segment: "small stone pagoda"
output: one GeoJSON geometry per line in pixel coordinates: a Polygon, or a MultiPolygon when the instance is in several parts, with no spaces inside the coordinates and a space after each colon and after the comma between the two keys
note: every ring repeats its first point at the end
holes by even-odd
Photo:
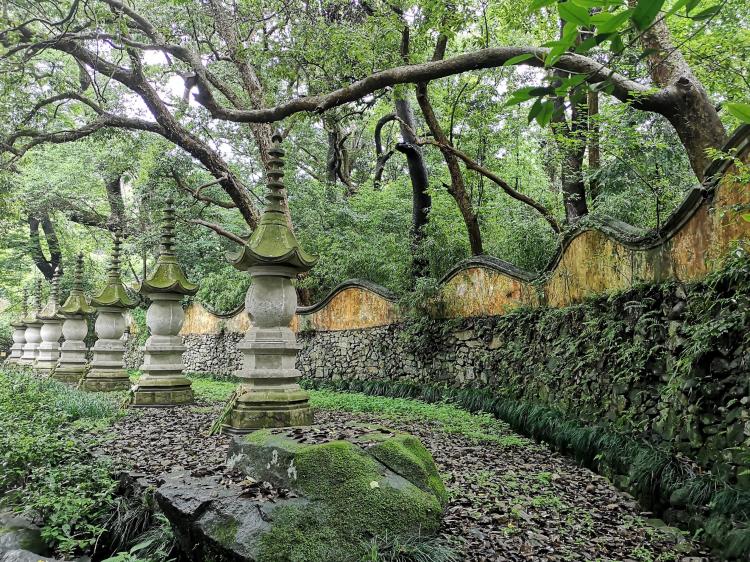
{"type": "Polygon", "coordinates": [[[317,257],[306,252],[302,249],[288,225],[282,205],[285,199],[283,151],[280,146],[281,136],[275,133],[270,151],[271,159],[269,163],[267,202],[261,221],[239,253],[228,257],[236,269],[249,272],[252,282],[246,297],[246,311],[253,325],[238,346],[243,357],[241,370],[236,374],[240,379],[235,402],[223,426],[225,432],[235,434],[246,433],[260,428],[308,425],[312,424],[312,413],[308,401],[308,395],[299,385],[300,372],[295,368],[296,355],[301,348],[289,326],[296,312],[297,296],[291,280],[299,274],[308,270],[317,262],[317,257]]]}
{"type": "Polygon", "coordinates": [[[37,316],[41,309],[42,289],[42,284],[41,279],[37,277],[35,284],[34,299],[34,304],[32,309],[24,319],[24,323],[26,326],[25,335],[25,342],[22,355],[18,362],[21,365],[34,366],[37,357],[39,345],[41,341],[40,331],[42,326],[42,321],[39,320],[37,316]]]}
{"type": "Polygon", "coordinates": [[[60,308],[59,313],[65,318],[61,329],[65,340],[61,346],[60,358],[52,377],[62,382],[71,383],[78,383],[83,376],[87,360],[86,355],[87,348],[84,340],[88,332],[88,326],[86,316],[96,311],[89,303],[83,291],[84,260],[83,253],[78,253],[73,284],[68,298],[60,308]]]}
{"type": "Polygon", "coordinates": [[[40,374],[50,374],[56,366],[60,356],[60,346],[59,341],[62,334],[62,325],[64,318],[59,314],[60,270],[58,266],[54,271],[47,303],[37,316],[43,323],[40,330],[41,342],[38,349],[36,368],[40,374]]]}
{"type": "Polygon", "coordinates": [[[13,337],[13,343],[10,349],[10,354],[6,359],[5,363],[8,365],[17,365],[23,353],[23,347],[26,342],[25,337],[25,332],[27,327],[24,321],[28,314],[28,291],[25,286],[23,289],[22,308],[20,317],[10,323],[13,330],[12,339],[13,337]]]}
{"type": "Polygon", "coordinates": [[[171,198],[166,203],[163,220],[160,253],[156,263],[156,270],[140,285],[139,292],[151,300],[146,317],[150,335],[144,347],[144,361],[141,367],[142,375],[134,391],[133,406],[167,406],[192,403],[193,397],[190,380],[183,375],[182,355],[185,350],[180,333],[184,319],[184,314],[181,301],[184,296],[193,295],[198,291],[198,285],[189,281],[177,260],[174,248],[175,212],[171,198]]]}
{"type": "Polygon", "coordinates": [[[122,338],[126,325],[124,313],[127,309],[134,307],[136,302],[128,296],[121,279],[120,268],[121,243],[119,235],[115,234],[112,254],[107,279],[107,284],[97,296],[92,298],[91,304],[95,307],[98,313],[95,328],[97,340],[93,347],[93,357],[90,368],[81,383],[81,388],[90,391],[103,391],[126,390],[130,388],[130,381],[123,364],[125,345],[122,338]]]}

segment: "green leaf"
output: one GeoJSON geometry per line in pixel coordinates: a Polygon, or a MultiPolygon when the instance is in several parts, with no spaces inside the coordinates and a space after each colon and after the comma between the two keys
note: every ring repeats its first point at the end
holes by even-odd
{"type": "Polygon", "coordinates": [[[717,4],[706,9],[702,11],[695,15],[689,17],[695,21],[698,21],[708,19],[718,14],[722,7],[722,4],[717,4]]]}
{"type": "Polygon", "coordinates": [[[603,8],[615,6],[620,6],[624,5],[624,0],[570,0],[575,4],[579,6],[583,7],[587,9],[596,8],[603,8]]]}
{"type": "Polygon", "coordinates": [[[543,7],[548,6],[554,4],[558,0],[534,0],[531,5],[530,9],[532,10],[530,11],[535,11],[540,9],[543,7]]]}
{"type": "Polygon", "coordinates": [[[570,1],[569,1],[558,4],[558,9],[560,18],[566,21],[577,25],[586,26],[590,24],[590,17],[587,9],[577,5],[570,1]]]}
{"type": "Polygon", "coordinates": [[[505,106],[517,105],[530,99],[535,96],[533,94],[529,93],[537,87],[525,87],[519,89],[512,93],[509,99],[506,101],[505,106]]]}
{"type": "Polygon", "coordinates": [[[747,214],[743,214],[742,217],[745,221],[750,222],[750,213],[745,213],[747,214]]]}
{"type": "Polygon", "coordinates": [[[639,0],[637,5],[634,10],[631,18],[636,27],[640,30],[646,30],[653,21],[663,5],[665,0],[639,0]]]}
{"type": "Polygon", "coordinates": [[[750,104],[746,103],[728,103],[723,106],[730,114],[744,123],[750,123],[750,104]]]}
{"type": "Polygon", "coordinates": [[[678,10],[687,5],[690,0],[677,0],[667,12],[665,17],[667,17],[677,12],[678,10]]]}
{"type": "Polygon", "coordinates": [[[611,33],[617,30],[626,22],[633,12],[632,8],[615,13],[605,12],[604,11],[591,17],[591,23],[596,26],[597,32],[601,34],[611,33]]]}
{"type": "Polygon", "coordinates": [[[543,102],[541,98],[537,98],[537,99],[530,109],[528,116],[528,123],[530,123],[535,119],[542,109],[543,102]]]}
{"type": "Polygon", "coordinates": [[[624,49],[624,44],[622,38],[619,34],[613,34],[610,45],[610,49],[613,53],[617,54],[621,53],[624,49]]]}
{"type": "Polygon", "coordinates": [[[534,57],[534,55],[530,53],[525,53],[511,58],[504,62],[502,66],[510,66],[515,65],[519,63],[534,57]]]}
{"type": "Polygon", "coordinates": [[[539,112],[536,116],[536,119],[540,126],[545,127],[550,123],[553,114],[554,108],[554,103],[550,100],[541,104],[541,108],[539,112]]]}

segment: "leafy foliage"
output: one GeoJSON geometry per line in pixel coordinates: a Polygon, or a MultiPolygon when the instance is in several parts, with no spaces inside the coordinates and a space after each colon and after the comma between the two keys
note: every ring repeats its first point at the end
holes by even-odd
{"type": "Polygon", "coordinates": [[[43,519],[42,536],[61,554],[68,555],[92,548],[105,532],[113,503],[117,482],[111,478],[106,461],[93,458],[80,441],[84,431],[105,425],[118,415],[118,409],[113,400],[105,396],[85,394],[53,381],[39,379],[25,372],[2,369],[0,373],[0,425],[6,429],[0,437],[0,489],[9,505],[38,514],[43,519]]]}

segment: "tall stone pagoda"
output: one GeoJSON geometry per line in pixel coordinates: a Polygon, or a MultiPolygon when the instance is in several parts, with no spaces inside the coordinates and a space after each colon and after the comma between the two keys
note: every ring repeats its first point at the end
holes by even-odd
{"type": "Polygon", "coordinates": [[[65,340],[61,346],[60,358],[52,377],[62,382],[71,383],[78,383],[83,376],[87,360],[86,353],[87,349],[84,340],[88,332],[87,315],[94,313],[95,309],[90,305],[83,291],[84,261],[83,253],[78,253],[72,288],[69,296],[65,302],[60,308],[59,313],[65,318],[61,329],[65,340]]]}
{"type": "Polygon", "coordinates": [[[136,302],[128,296],[121,279],[120,264],[121,241],[118,234],[115,234],[112,255],[107,277],[107,283],[99,294],[92,298],[91,304],[95,307],[98,313],[95,325],[97,340],[93,347],[93,357],[90,370],[86,373],[81,385],[82,389],[90,391],[103,391],[126,390],[130,388],[130,382],[123,363],[125,347],[122,337],[126,326],[125,311],[135,306],[136,302]]]}
{"type": "Polygon", "coordinates": [[[24,286],[23,291],[21,315],[15,320],[10,323],[13,330],[12,339],[13,337],[13,343],[10,349],[10,354],[5,361],[6,365],[17,365],[23,353],[23,347],[26,342],[25,337],[26,325],[24,320],[28,314],[28,289],[24,286]]]}
{"type": "Polygon", "coordinates": [[[38,314],[41,310],[42,290],[42,284],[41,279],[37,277],[35,283],[33,306],[29,313],[24,319],[24,323],[26,326],[25,335],[25,342],[22,355],[18,362],[21,365],[34,366],[36,361],[39,345],[41,341],[40,331],[42,326],[42,321],[38,319],[38,314]]]}
{"type": "Polygon", "coordinates": [[[37,316],[43,322],[40,330],[41,342],[38,349],[36,368],[41,374],[50,374],[58,362],[60,354],[60,346],[59,341],[62,334],[62,325],[64,318],[59,314],[60,272],[59,266],[54,271],[47,303],[37,316]]]}
{"type": "Polygon", "coordinates": [[[144,361],[141,367],[142,375],[135,389],[133,401],[133,406],[167,406],[192,403],[193,397],[190,380],[183,375],[184,365],[182,361],[182,355],[185,350],[180,333],[184,319],[184,314],[181,301],[184,296],[193,295],[197,292],[199,286],[189,281],[177,260],[174,248],[175,212],[171,198],[166,203],[163,219],[160,253],[153,272],[141,285],[138,292],[152,300],[145,317],[151,334],[144,347],[144,361]]]}
{"type": "Polygon", "coordinates": [[[311,425],[313,416],[308,401],[308,395],[299,385],[300,372],[295,368],[296,355],[301,348],[289,326],[296,312],[297,296],[292,281],[297,275],[310,269],[318,259],[302,249],[288,225],[282,206],[286,191],[283,182],[284,152],[281,147],[281,135],[273,134],[270,155],[266,206],[259,225],[239,252],[228,257],[233,266],[242,271],[248,271],[252,281],[246,297],[246,311],[253,325],[238,346],[243,355],[242,366],[237,374],[240,379],[235,402],[222,428],[226,433],[241,434],[260,428],[311,425]]]}

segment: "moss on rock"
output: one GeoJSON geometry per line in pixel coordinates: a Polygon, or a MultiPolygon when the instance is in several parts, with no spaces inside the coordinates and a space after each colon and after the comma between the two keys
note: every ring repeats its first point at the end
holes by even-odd
{"type": "Polygon", "coordinates": [[[296,474],[293,484],[307,503],[277,507],[272,513],[271,528],[260,539],[258,560],[262,562],[313,562],[358,560],[364,554],[366,541],[375,536],[410,536],[435,534],[439,529],[446,493],[432,458],[417,438],[406,434],[399,434],[384,439],[366,450],[345,440],[311,445],[303,444],[269,431],[258,431],[234,442],[233,450],[250,447],[247,452],[258,453],[258,447],[263,447],[268,455],[285,458],[291,453],[296,474]]]}

